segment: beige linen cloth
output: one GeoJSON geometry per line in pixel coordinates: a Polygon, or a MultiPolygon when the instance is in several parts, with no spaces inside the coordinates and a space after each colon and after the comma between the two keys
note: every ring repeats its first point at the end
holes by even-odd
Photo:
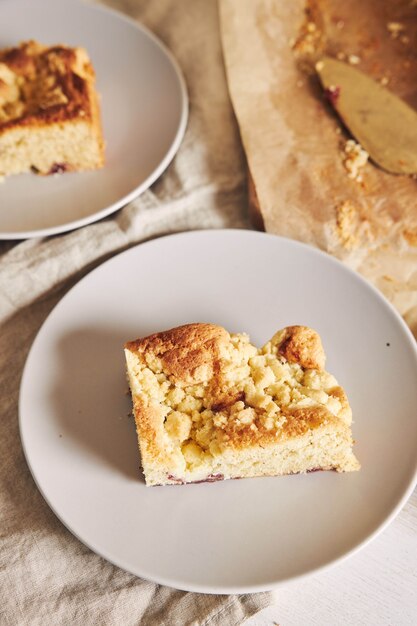
{"type": "Polygon", "coordinates": [[[24,459],[18,432],[18,394],[23,365],[33,340],[49,312],[69,288],[91,269],[118,252],[141,241],[171,232],[202,228],[249,227],[246,215],[246,188],[244,158],[226,86],[219,35],[217,5],[215,0],[111,0],[107,3],[139,20],[157,34],[174,53],[184,71],[190,98],[190,119],[183,143],[174,161],[155,185],[135,201],[108,218],[78,230],[57,236],[20,242],[0,242],[0,366],[1,370],[0,495],[0,624],[67,625],[197,624],[239,624],[273,601],[270,593],[235,596],[215,596],[181,592],[139,579],[110,564],[83,545],[59,522],[37,490],[24,459]]]}

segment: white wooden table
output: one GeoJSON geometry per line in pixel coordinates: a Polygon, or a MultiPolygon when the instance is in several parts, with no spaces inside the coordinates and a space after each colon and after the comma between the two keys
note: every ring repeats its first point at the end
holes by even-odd
{"type": "MultiPolygon", "coordinates": [[[[271,626],[275,624],[282,626],[412,626],[417,625],[417,489],[413,494],[401,512],[385,530],[359,552],[326,571],[297,582],[293,582],[278,588],[275,592],[276,599],[275,606],[266,609],[256,616],[245,622],[245,626],[271,626]]],[[[383,475],[380,482],[383,489],[383,475]]]]}

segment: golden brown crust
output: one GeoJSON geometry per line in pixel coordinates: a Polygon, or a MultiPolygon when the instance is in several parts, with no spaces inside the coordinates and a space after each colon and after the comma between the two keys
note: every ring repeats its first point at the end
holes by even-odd
{"type": "Polygon", "coordinates": [[[159,418],[159,409],[154,405],[146,405],[140,398],[135,398],[133,402],[134,415],[136,428],[139,438],[141,454],[143,460],[150,459],[157,460],[169,465],[169,455],[166,454],[164,446],[161,443],[161,421],[159,418]]]}
{"type": "Polygon", "coordinates": [[[308,369],[313,369],[324,370],[325,362],[325,355],[320,337],[317,332],[310,328],[303,326],[290,326],[284,330],[278,346],[278,352],[290,362],[297,363],[302,367],[308,369]]]}
{"type": "Polygon", "coordinates": [[[345,391],[341,386],[336,386],[329,390],[331,396],[338,399],[340,403],[341,407],[339,413],[339,417],[344,420],[347,424],[351,424],[352,420],[352,411],[345,391]]]}
{"type": "MultiPolygon", "coordinates": [[[[23,43],[18,47],[0,50],[0,134],[4,133],[16,128],[38,128],[48,125],[80,120],[91,124],[101,138],[101,126],[98,101],[95,89],[95,73],[85,49],[79,48],[72,48],[62,45],[48,47],[33,41],[23,43]]],[[[105,149],[101,139],[101,150],[105,149]]]]}
{"type": "Polygon", "coordinates": [[[259,419],[255,419],[253,423],[256,427],[254,430],[251,426],[240,427],[234,420],[228,421],[227,425],[220,437],[225,448],[230,447],[236,450],[257,446],[262,446],[266,447],[304,436],[307,433],[327,425],[331,428],[336,428],[340,431],[348,431],[348,427],[337,417],[332,414],[324,407],[315,406],[299,409],[292,409],[283,410],[286,420],[279,431],[268,431],[259,419]]]}
{"type": "Polygon", "coordinates": [[[191,384],[210,379],[219,366],[222,347],[229,341],[229,335],[226,330],[213,324],[196,323],[182,326],[127,343],[125,347],[129,350],[142,354],[151,354],[161,359],[165,373],[172,378],[175,382],[191,384]]]}

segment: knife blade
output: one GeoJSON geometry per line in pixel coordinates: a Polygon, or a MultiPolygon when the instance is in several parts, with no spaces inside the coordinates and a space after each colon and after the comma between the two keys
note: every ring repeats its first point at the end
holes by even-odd
{"type": "Polygon", "coordinates": [[[368,153],[371,159],[384,170],[396,174],[417,174],[417,112],[397,96],[358,69],[341,61],[325,56],[316,63],[316,69],[322,85],[336,111],[353,136],[368,153]]]}

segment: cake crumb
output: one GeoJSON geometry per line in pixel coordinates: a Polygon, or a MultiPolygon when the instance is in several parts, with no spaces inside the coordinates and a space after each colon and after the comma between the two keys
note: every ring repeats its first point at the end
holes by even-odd
{"type": "Polygon", "coordinates": [[[359,64],[361,60],[359,56],[352,54],[351,53],[348,57],[348,63],[352,65],[357,65],[359,64]]]}
{"type": "Polygon", "coordinates": [[[344,248],[351,250],[357,246],[358,240],[354,232],[354,223],[357,219],[357,210],[351,202],[347,201],[343,201],[340,205],[336,207],[336,231],[339,239],[344,248]]]}
{"type": "Polygon", "coordinates": [[[405,28],[403,24],[399,22],[388,22],[386,26],[388,31],[393,39],[397,39],[403,32],[405,28]]]}
{"type": "Polygon", "coordinates": [[[359,143],[352,139],[349,139],[344,146],[343,157],[343,164],[348,173],[349,178],[361,183],[363,179],[362,177],[361,170],[366,164],[370,155],[363,149],[359,143]]]}
{"type": "Polygon", "coordinates": [[[310,57],[319,53],[323,46],[323,33],[315,20],[315,16],[312,12],[307,10],[305,20],[301,27],[297,37],[293,42],[291,46],[292,49],[297,56],[305,56],[310,57]]]}
{"type": "Polygon", "coordinates": [[[335,206],[335,217],[334,232],[340,245],[347,251],[351,251],[374,241],[375,237],[371,225],[366,217],[363,208],[357,205],[350,200],[344,200],[335,206]]]}

